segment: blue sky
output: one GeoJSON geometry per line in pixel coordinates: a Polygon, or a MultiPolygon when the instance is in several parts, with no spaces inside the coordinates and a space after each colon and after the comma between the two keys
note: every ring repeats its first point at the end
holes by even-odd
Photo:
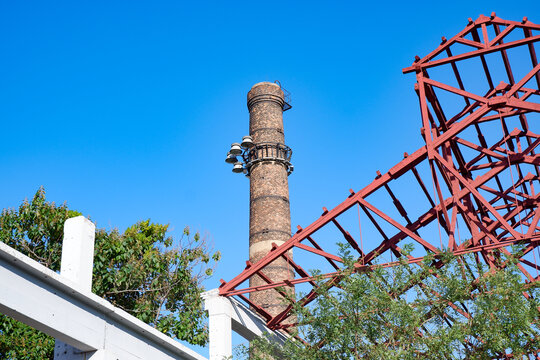
{"type": "Polygon", "coordinates": [[[292,147],[295,172],[290,178],[292,224],[308,225],[320,215],[322,205],[331,208],[347,197],[349,187],[357,190],[370,183],[378,169],[383,172],[422,145],[417,97],[413,91],[414,75],[402,75],[401,69],[411,64],[415,55],[423,56],[439,44],[441,36],[451,37],[464,27],[468,18],[495,11],[502,18],[540,22],[540,1],[515,1],[380,2],[306,1],[301,2],[59,1],[50,2],[24,1],[0,2],[0,116],[2,127],[0,134],[0,208],[15,207],[26,197],[31,197],[42,184],[50,201],[63,202],[91,217],[99,227],[123,229],[141,219],[170,224],[176,235],[187,225],[208,235],[224,256],[215,276],[205,286],[217,287],[219,278],[230,279],[240,272],[248,255],[248,178],[233,173],[224,158],[229,146],[248,132],[247,90],[256,82],[278,80],[291,93],[293,109],[284,114],[286,143],[292,147]]]}

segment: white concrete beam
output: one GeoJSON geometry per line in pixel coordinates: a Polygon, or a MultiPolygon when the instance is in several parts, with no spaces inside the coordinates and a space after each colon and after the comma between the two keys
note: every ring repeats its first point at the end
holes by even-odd
{"type": "Polygon", "coordinates": [[[206,360],[202,356],[104,300],[27,257],[3,243],[0,244],[0,312],[25,323],[83,351],[105,350],[106,354],[101,352],[99,360],[119,359],[123,360],[140,359],[171,359],[206,360]]]}
{"type": "Polygon", "coordinates": [[[208,312],[209,320],[209,360],[221,360],[226,359],[232,356],[232,328],[231,324],[232,308],[231,304],[226,298],[220,297],[217,289],[216,289],[203,293],[202,296],[204,300],[205,308],[208,312]]]}
{"type": "Polygon", "coordinates": [[[266,325],[265,320],[256,313],[234,298],[228,296],[227,300],[231,303],[232,309],[232,329],[241,336],[250,341],[257,337],[263,336],[265,334],[271,335],[276,342],[282,343],[289,337],[281,332],[270,330],[266,325]]]}
{"type": "MultiPolygon", "coordinates": [[[[95,235],[95,225],[89,220],[82,216],[72,218],[67,219],[64,224],[64,231],[62,247],[61,264],[61,276],[75,283],[82,289],[91,293],[92,283],[93,263],[95,235]]],[[[101,356],[95,352],[84,352],[58,339],[55,339],[54,360],[79,360],[96,359],[101,356]]]]}
{"type": "Polygon", "coordinates": [[[205,306],[209,316],[209,328],[210,360],[222,360],[232,355],[232,331],[234,331],[249,341],[266,333],[272,336],[273,340],[277,342],[282,343],[286,340],[287,336],[281,333],[269,329],[263,319],[240,302],[233,298],[219,296],[219,289],[213,289],[202,294],[205,306]]]}
{"type": "Polygon", "coordinates": [[[64,277],[79,285],[83,289],[87,291],[91,291],[92,285],[93,261],[94,253],[95,231],[95,225],[89,220],[83,216],[66,219],[64,226],[64,234],[63,238],[60,274],[64,277]]]}

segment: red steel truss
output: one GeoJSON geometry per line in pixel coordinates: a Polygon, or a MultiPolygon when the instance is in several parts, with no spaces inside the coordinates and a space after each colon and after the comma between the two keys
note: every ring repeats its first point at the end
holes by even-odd
{"type": "Polygon", "coordinates": [[[321,216],[307,227],[301,228],[283,245],[274,247],[265,257],[255,264],[248,263],[244,271],[229,282],[222,281],[220,295],[239,297],[265,318],[270,328],[288,330],[292,305],[275,317],[250,301],[246,294],[271,289],[277,292],[288,286],[307,286],[306,295],[296,300],[305,306],[316,298],[314,277],[307,272],[317,266],[330,284],[337,284],[340,259],[334,245],[337,241],[346,242],[358,253],[357,269],[367,269],[375,263],[388,267],[399,263],[393,258],[402,256],[403,245],[409,243],[417,245],[408,262],[420,262],[428,253],[437,256],[443,248],[456,254],[477,253],[477,259],[492,267],[501,265],[495,251],[510,254],[514,245],[521,244],[523,249],[518,264],[526,282],[538,281],[540,268],[540,209],[538,200],[540,155],[536,154],[540,139],[540,70],[535,47],[540,39],[540,26],[525,19],[520,22],[504,20],[493,15],[488,17],[482,15],[449,40],[444,38],[436,49],[423,58],[416,57],[414,63],[402,71],[417,74],[415,88],[420,101],[422,127],[421,132],[426,144],[383,174],[378,173],[373,182],[358,192],[350,190],[350,194],[341,204],[330,210],[324,208],[321,216]],[[275,282],[265,275],[265,269],[277,258],[285,258],[295,273],[295,278],[275,282]],[[252,276],[259,276],[267,281],[265,286],[250,287],[246,284],[252,276]],[[351,216],[358,219],[357,227],[351,228],[351,216]],[[294,251],[294,260],[288,256],[290,249],[294,251]],[[317,260],[328,269],[323,272],[317,260]],[[359,236],[351,235],[359,229],[359,236]]]}

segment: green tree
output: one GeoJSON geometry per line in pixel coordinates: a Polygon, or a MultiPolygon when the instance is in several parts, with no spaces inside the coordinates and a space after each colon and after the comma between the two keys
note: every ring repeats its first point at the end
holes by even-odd
{"type": "Polygon", "coordinates": [[[324,279],[318,281],[318,300],[305,308],[298,306],[294,310],[298,320],[297,339],[291,338],[281,347],[263,337],[251,343],[251,353],[245,346],[239,349],[240,356],[252,359],[269,359],[268,354],[276,358],[301,360],[306,359],[330,360],[347,359],[483,359],[506,358],[505,353],[512,353],[514,358],[521,358],[536,352],[540,347],[539,308],[540,304],[538,283],[526,284],[513,258],[506,258],[501,254],[499,260],[504,267],[496,271],[477,263],[473,255],[456,257],[446,254],[437,259],[430,257],[420,264],[409,264],[404,256],[399,266],[391,268],[375,267],[373,271],[361,273],[355,272],[354,261],[348,249],[343,249],[345,261],[339,288],[328,288],[324,279]],[[446,265],[439,267],[433,265],[442,262],[446,265]]]}
{"type": "MultiPolygon", "coordinates": [[[[155,224],[145,220],[132,225],[122,233],[115,229],[110,231],[98,229],[96,233],[92,291],[117,306],[168,335],[198,345],[205,345],[207,341],[207,329],[205,323],[205,314],[199,294],[203,290],[201,281],[210,276],[220,256],[219,252],[212,253],[206,240],[197,233],[191,234],[189,227],[185,228],[181,239],[176,240],[167,234],[168,225],[155,224]]],[[[59,205],[46,201],[44,189],[40,188],[31,201],[24,201],[18,209],[4,209],[0,216],[0,240],[17,250],[55,271],[59,271],[60,265],[64,221],[81,213],[69,209],[65,204],[59,205]]],[[[54,339],[4,315],[0,315],[0,359],[53,359],[54,339]]]]}

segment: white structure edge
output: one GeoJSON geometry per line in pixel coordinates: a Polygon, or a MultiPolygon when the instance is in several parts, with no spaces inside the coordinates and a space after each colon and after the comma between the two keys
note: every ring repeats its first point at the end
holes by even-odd
{"type": "Polygon", "coordinates": [[[123,360],[140,359],[171,359],[206,360],[204,357],[106,301],[88,290],[88,284],[82,286],[56,273],[5,244],[0,242],[0,312],[22,322],[82,351],[88,353],[88,358],[99,360],[119,359],[123,360]]]}
{"type": "MultiPolygon", "coordinates": [[[[92,288],[93,263],[95,239],[95,225],[88,219],[83,216],[77,216],[66,220],[64,224],[64,230],[62,246],[60,275],[65,278],[77,284],[82,290],[91,292],[92,288]]],[[[104,357],[105,353],[104,350],[98,350],[92,353],[82,352],[78,349],[65,343],[58,339],[55,339],[54,360],[97,360],[104,357]]]]}
{"type": "Polygon", "coordinates": [[[220,360],[227,359],[232,356],[232,334],[231,330],[233,330],[247,340],[252,340],[267,333],[272,336],[272,340],[282,344],[288,337],[282,333],[271,330],[267,327],[265,320],[234,298],[219,296],[219,289],[213,289],[202,294],[205,306],[209,316],[209,360],[220,360]]]}

